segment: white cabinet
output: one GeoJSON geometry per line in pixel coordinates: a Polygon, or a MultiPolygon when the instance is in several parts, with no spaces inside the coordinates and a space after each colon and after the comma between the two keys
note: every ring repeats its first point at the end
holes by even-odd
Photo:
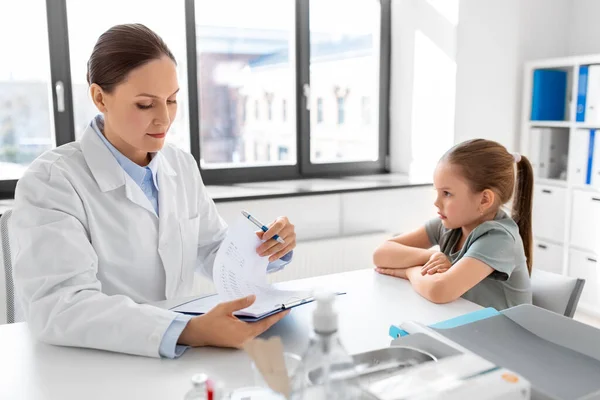
{"type": "Polygon", "coordinates": [[[562,274],[563,258],[563,246],[544,241],[540,239],[536,239],[534,242],[533,255],[533,268],[560,274],[562,274]]]}
{"type": "Polygon", "coordinates": [[[533,212],[533,233],[535,237],[541,238],[560,243],[564,241],[564,213],[566,202],[566,189],[553,186],[536,184],[534,187],[533,212]]]}
{"type": "Polygon", "coordinates": [[[241,215],[241,210],[247,210],[263,223],[268,224],[279,216],[287,216],[295,226],[298,241],[327,237],[335,237],[340,235],[340,195],[323,195],[305,196],[226,202],[220,202],[216,204],[219,213],[229,225],[241,215]]]}
{"type": "Polygon", "coordinates": [[[596,253],[600,248],[600,193],[581,190],[573,190],[573,197],[570,239],[571,245],[582,249],[591,251],[596,253]]]}
{"type": "Polygon", "coordinates": [[[569,253],[569,275],[574,277],[581,278],[586,280],[580,301],[586,305],[593,307],[600,305],[599,287],[598,284],[598,273],[599,269],[598,264],[598,260],[595,254],[571,249],[569,253]]]}
{"type": "Polygon", "coordinates": [[[362,234],[368,232],[385,231],[395,234],[414,230],[424,225],[427,220],[436,217],[436,209],[433,204],[435,200],[435,193],[431,186],[385,190],[368,191],[342,194],[342,218],[342,234],[347,235],[362,234]]]}

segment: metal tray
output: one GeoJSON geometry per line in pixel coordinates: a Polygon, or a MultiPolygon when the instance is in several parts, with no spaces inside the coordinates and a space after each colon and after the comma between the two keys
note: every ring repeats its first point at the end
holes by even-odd
{"type": "MultiPolygon", "coordinates": [[[[358,376],[358,380],[361,386],[397,373],[404,368],[410,367],[427,362],[436,362],[437,358],[433,355],[427,352],[412,347],[404,346],[393,346],[353,355],[355,370],[358,376]]],[[[308,377],[311,383],[318,384],[321,380],[322,372],[319,368],[308,373],[308,377]]],[[[351,378],[351,375],[345,372],[338,372],[331,370],[331,377],[335,379],[346,379],[351,378]]]]}

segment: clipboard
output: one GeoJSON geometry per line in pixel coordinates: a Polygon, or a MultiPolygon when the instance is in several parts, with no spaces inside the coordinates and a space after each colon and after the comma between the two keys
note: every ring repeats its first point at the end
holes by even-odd
{"type": "MultiPolygon", "coordinates": [[[[174,307],[169,310],[187,315],[196,316],[202,315],[206,313],[215,306],[223,301],[217,294],[206,296],[191,300],[174,307]]],[[[304,298],[295,300],[287,303],[277,304],[271,309],[259,314],[249,313],[241,310],[233,314],[239,319],[246,322],[256,322],[275,314],[286,310],[295,308],[299,306],[313,302],[315,300],[314,296],[304,298]]],[[[336,295],[342,295],[346,292],[335,292],[336,295]]]]}

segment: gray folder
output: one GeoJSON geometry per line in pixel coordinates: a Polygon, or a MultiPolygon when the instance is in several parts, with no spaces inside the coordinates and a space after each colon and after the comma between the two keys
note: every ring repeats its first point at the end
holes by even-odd
{"type": "Polygon", "coordinates": [[[517,372],[530,381],[532,388],[532,398],[539,399],[566,400],[571,399],[600,399],[600,330],[546,310],[530,305],[522,305],[505,310],[499,315],[450,329],[433,329],[451,340],[495,364],[517,372]]]}

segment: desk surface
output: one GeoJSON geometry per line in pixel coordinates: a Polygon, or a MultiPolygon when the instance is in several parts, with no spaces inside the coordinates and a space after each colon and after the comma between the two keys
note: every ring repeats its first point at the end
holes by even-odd
{"type": "MultiPolygon", "coordinates": [[[[228,388],[251,386],[253,381],[249,358],[242,350],[207,348],[190,349],[178,360],[155,359],[84,349],[57,347],[37,342],[31,337],[25,323],[0,326],[0,399],[59,399],[63,400],[96,399],[181,399],[190,386],[190,377],[196,372],[204,372],[215,378],[224,380],[228,388]]],[[[351,354],[388,346],[391,340],[387,333],[390,324],[411,320],[429,324],[480,309],[477,305],[461,299],[449,304],[436,305],[427,301],[414,292],[407,281],[378,274],[371,269],[288,282],[278,285],[283,287],[324,288],[347,291],[346,295],[339,296],[336,305],[340,315],[340,336],[351,354]]],[[[281,336],[287,351],[301,354],[308,342],[313,303],[296,308],[263,336],[267,337],[275,335],[281,336]]]]}

